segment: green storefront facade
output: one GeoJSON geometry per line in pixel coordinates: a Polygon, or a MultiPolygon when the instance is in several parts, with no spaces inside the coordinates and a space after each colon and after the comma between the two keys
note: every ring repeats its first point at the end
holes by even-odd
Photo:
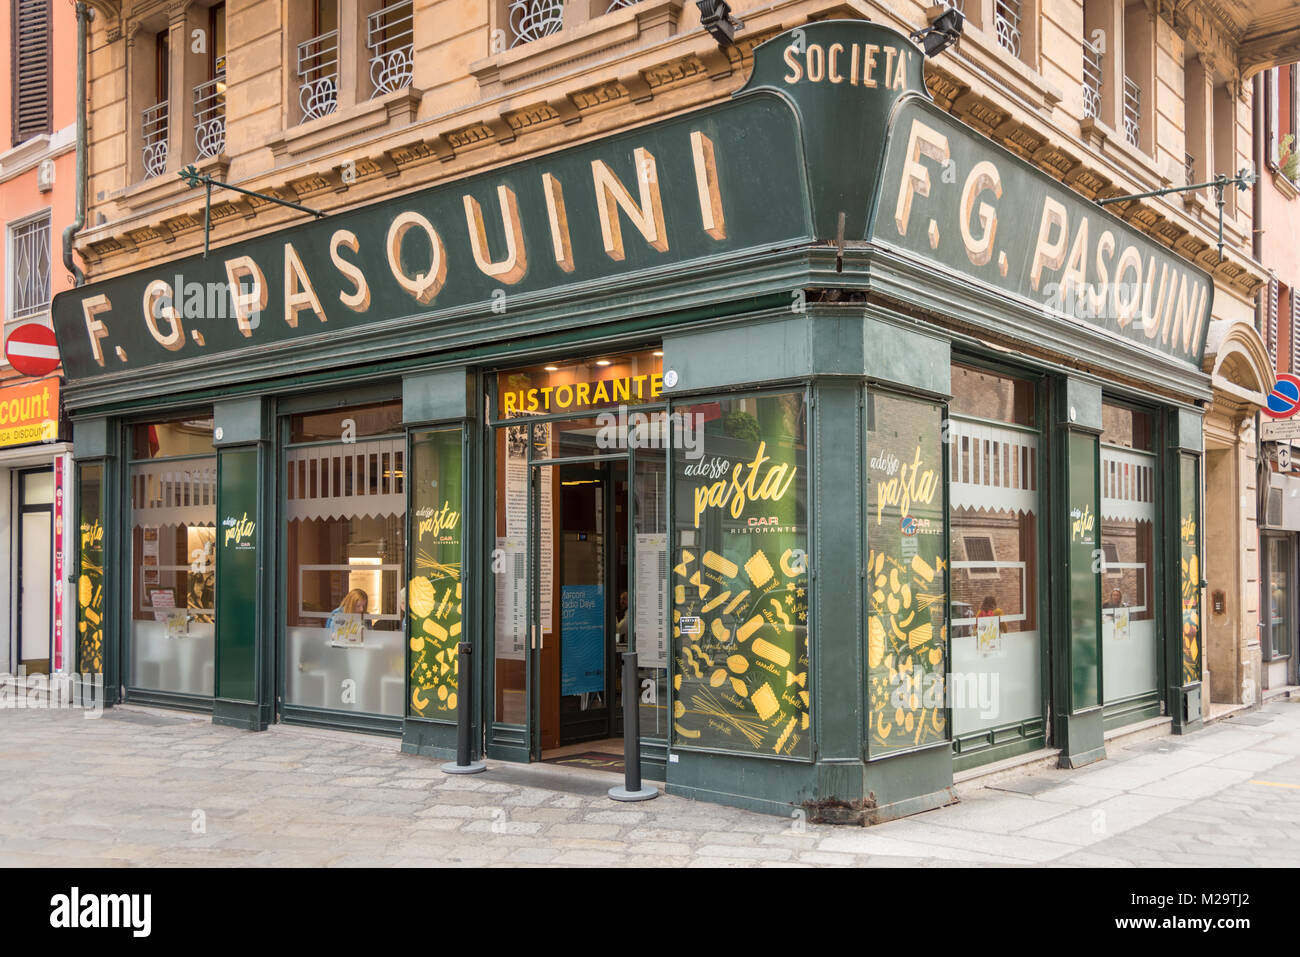
{"type": "Polygon", "coordinates": [[[865,21],[819,21],[759,46],[750,82],[729,101],[601,140],[60,294],[53,309],[74,425],[81,546],[77,584],[79,671],[103,671],[108,698],[212,711],[213,721],[257,731],[278,720],[391,734],[412,754],[451,757],[463,707],[488,758],[533,761],[567,745],[622,735],[617,651],[637,650],[643,769],[676,793],[784,814],[803,806],[819,819],[881,820],[952,801],[954,771],[1050,746],[1072,767],[1103,757],[1106,729],[1166,714],[1178,732],[1200,724],[1201,420],[1210,380],[1199,370],[1214,289],[1209,276],[932,106],[924,89],[922,53],[900,33],[865,21]],[[474,647],[463,672],[458,643],[474,647]]]}

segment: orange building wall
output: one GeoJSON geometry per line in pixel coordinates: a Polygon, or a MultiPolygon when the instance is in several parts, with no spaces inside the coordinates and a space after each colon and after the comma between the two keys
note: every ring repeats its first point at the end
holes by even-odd
{"type": "MultiPolygon", "coordinates": [[[[55,157],[55,182],[52,191],[41,193],[37,187],[38,170],[34,167],[0,183],[0,305],[4,310],[4,320],[8,319],[8,296],[4,288],[9,276],[8,247],[8,224],[45,209],[51,209],[51,296],[71,287],[74,281],[62,260],[62,233],[75,217],[76,27],[75,6],[67,0],[55,0],[52,4],[54,51],[52,78],[52,140],[65,128],[69,128],[68,148],[55,157]]],[[[0,105],[0,158],[12,151],[11,26],[12,4],[0,2],[0,105]]],[[[0,383],[16,377],[14,370],[0,356],[0,383]]]]}

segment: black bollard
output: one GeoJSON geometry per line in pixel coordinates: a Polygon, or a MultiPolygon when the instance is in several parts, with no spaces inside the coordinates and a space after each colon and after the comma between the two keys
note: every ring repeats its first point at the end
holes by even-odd
{"type": "Polygon", "coordinates": [[[486,764],[480,760],[473,760],[472,746],[473,689],[472,644],[468,642],[460,642],[458,647],[457,675],[458,679],[457,726],[457,762],[442,764],[442,771],[451,774],[469,774],[486,771],[486,764]]]}
{"type": "Polygon", "coordinates": [[[641,780],[640,757],[639,704],[637,673],[637,652],[630,651],[623,654],[623,667],[622,688],[624,715],[625,763],[625,785],[610,788],[608,794],[613,800],[625,802],[643,801],[657,797],[660,791],[653,787],[643,787],[641,780]]]}

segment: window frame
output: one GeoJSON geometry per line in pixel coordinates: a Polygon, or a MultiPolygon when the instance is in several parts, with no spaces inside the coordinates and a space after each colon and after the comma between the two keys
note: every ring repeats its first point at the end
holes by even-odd
{"type": "MultiPolygon", "coordinates": [[[[6,341],[10,332],[19,325],[35,321],[52,329],[51,307],[54,290],[53,277],[54,271],[52,207],[47,205],[34,212],[5,223],[4,249],[5,263],[3,276],[4,284],[4,312],[1,323],[6,341]],[[16,231],[33,225],[45,219],[49,241],[48,272],[46,279],[49,294],[42,308],[19,317],[14,315],[16,293],[18,286],[13,274],[15,265],[16,231]]],[[[0,368],[8,366],[8,361],[0,357],[0,368]]]]}

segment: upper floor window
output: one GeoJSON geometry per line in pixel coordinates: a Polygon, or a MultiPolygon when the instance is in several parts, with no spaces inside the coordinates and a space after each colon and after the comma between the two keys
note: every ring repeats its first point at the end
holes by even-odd
{"type": "Polygon", "coordinates": [[[170,50],[169,31],[165,29],[154,34],[153,51],[153,65],[152,104],[142,111],[141,124],[144,174],[146,178],[157,176],[164,172],[167,166],[169,147],[169,100],[170,50]]]}
{"type": "Polygon", "coordinates": [[[9,325],[27,321],[48,312],[51,296],[51,221],[49,212],[10,225],[8,230],[7,273],[5,280],[9,295],[8,313],[6,317],[6,339],[9,325]]]}
{"type": "Polygon", "coordinates": [[[1154,100],[1156,53],[1155,17],[1142,0],[1132,0],[1124,7],[1122,92],[1121,107],[1122,134],[1128,145],[1154,156],[1154,100]]]}
{"type": "Polygon", "coordinates": [[[1267,162],[1292,180],[1300,179],[1300,156],[1297,152],[1297,63],[1286,66],[1269,69],[1264,74],[1265,135],[1267,146],[1267,162]]]}
{"type": "Polygon", "coordinates": [[[304,122],[334,112],[339,104],[339,0],[311,0],[310,35],[297,45],[297,73],[299,81],[299,102],[304,122]]]}
{"type": "Polygon", "coordinates": [[[411,0],[398,0],[383,7],[367,16],[367,49],[369,61],[369,74],[373,88],[372,97],[394,92],[410,86],[413,78],[413,5],[411,0]]]}
{"type": "Polygon", "coordinates": [[[226,130],[225,117],[226,77],[226,28],[225,3],[219,3],[208,9],[208,35],[209,45],[206,78],[193,88],[193,107],[196,158],[215,156],[224,151],[226,130]]]}
{"type": "Polygon", "coordinates": [[[11,9],[12,92],[12,130],[13,146],[35,136],[52,132],[52,0],[12,0],[11,9]]]}

